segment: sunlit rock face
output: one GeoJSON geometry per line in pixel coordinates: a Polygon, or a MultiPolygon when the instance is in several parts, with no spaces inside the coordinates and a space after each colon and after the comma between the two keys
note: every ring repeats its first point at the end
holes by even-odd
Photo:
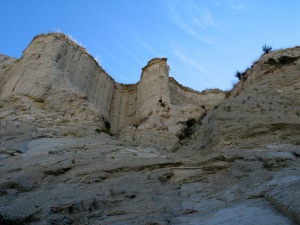
{"type": "Polygon", "coordinates": [[[59,224],[155,224],[159,225],[166,224],[182,225],[191,224],[219,225],[223,224],[270,225],[278,224],[293,225],[300,222],[300,191],[299,108],[300,80],[299,48],[286,49],[265,54],[249,69],[245,72],[237,86],[229,93],[218,90],[195,91],[181,85],[169,76],[169,69],[166,58],[154,58],[142,69],[141,80],[136,84],[121,84],[114,81],[84,49],[61,33],[36,36],[19,60],[0,54],[0,224],[54,225],[59,224]]]}
{"type": "Polygon", "coordinates": [[[168,74],[169,70],[166,58],[156,58],[151,60],[142,70],[141,80],[136,84],[126,85],[115,82],[83,48],[79,46],[66,36],[56,33],[36,36],[23,53],[22,57],[17,60],[1,55],[1,84],[2,126],[31,124],[35,131],[35,135],[80,136],[98,131],[107,131],[109,127],[112,134],[119,135],[121,139],[127,142],[141,142],[163,148],[172,148],[178,141],[178,134],[183,126],[180,122],[201,116],[206,110],[202,106],[216,104],[224,99],[224,93],[220,92],[207,98],[212,100],[205,101],[205,94],[186,89],[177,83],[174,79],[170,79],[168,74]]]}
{"type": "Polygon", "coordinates": [[[4,82],[1,83],[0,99],[2,107],[1,123],[2,127],[14,125],[19,126],[31,124],[40,135],[83,135],[86,133],[94,133],[95,127],[103,127],[103,117],[108,118],[113,91],[114,81],[83,48],[79,46],[63,34],[37,35],[24,52],[20,59],[12,61],[1,70],[1,77],[4,77],[4,82]]]}
{"type": "Polygon", "coordinates": [[[194,139],[193,146],[202,151],[206,150],[210,152],[212,148],[221,148],[225,147],[229,148],[238,146],[247,148],[262,147],[269,145],[293,144],[298,145],[300,142],[300,107],[300,47],[275,51],[265,54],[249,68],[245,72],[241,80],[233,89],[230,96],[220,104],[202,121],[202,125],[198,127],[198,131],[194,139]]]}
{"type": "MultiPolygon", "coordinates": [[[[208,90],[204,92],[198,92],[180,85],[174,78],[169,77],[169,69],[166,58],[155,58],[150,61],[142,70],[141,80],[134,86],[120,86],[123,94],[120,95],[120,88],[116,91],[118,99],[122,99],[127,102],[115,105],[126,106],[124,119],[130,117],[127,121],[134,121],[126,124],[121,122],[116,131],[118,133],[121,140],[131,143],[152,145],[160,148],[173,149],[179,141],[178,139],[186,121],[193,118],[196,119],[201,118],[215,106],[225,99],[225,93],[219,90],[208,90]],[[121,126],[122,123],[126,126],[121,126]]],[[[115,120],[112,117],[111,121],[113,125],[115,120]]],[[[116,111],[122,112],[122,110],[113,110],[116,111]]]]}

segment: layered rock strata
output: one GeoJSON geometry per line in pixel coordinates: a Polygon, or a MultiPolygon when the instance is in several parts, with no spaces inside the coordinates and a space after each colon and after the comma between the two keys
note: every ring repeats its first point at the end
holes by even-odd
{"type": "Polygon", "coordinates": [[[169,78],[169,69],[166,58],[156,58],[152,60],[143,68],[140,81],[136,84],[126,85],[115,82],[102,68],[86,50],[75,43],[65,35],[57,33],[36,36],[24,52],[21,58],[17,60],[2,55],[0,59],[1,67],[0,73],[1,79],[0,101],[1,109],[0,119],[2,128],[13,126],[32,125],[34,131],[34,136],[80,136],[110,129],[111,134],[120,135],[121,139],[127,142],[135,142],[155,145],[162,148],[172,148],[178,141],[178,134],[183,127],[182,122],[192,118],[200,117],[215,105],[224,99],[225,94],[220,91],[208,94],[193,91],[178,84],[173,78],[169,78]]]}
{"type": "Polygon", "coordinates": [[[168,76],[168,67],[165,59],[152,59],[142,71],[141,81],[136,84],[125,85],[114,82],[87,52],[62,34],[50,34],[36,37],[19,60],[0,55],[0,224],[150,224],[205,224],[209,225],[226,224],[269,225],[280,224],[293,225],[300,222],[299,192],[300,178],[299,123],[299,48],[276,51],[263,55],[261,59],[245,72],[241,80],[225,100],[223,91],[209,90],[199,93],[182,86],[168,76]],[[177,133],[187,127],[182,134],[181,146],[174,152],[161,150],[178,142],[177,133]],[[121,140],[153,146],[129,145],[103,132],[110,127],[111,132],[119,135],[121,140]]]}
{"type": "Polygon", "coordinates": [[[293,48],[275,51],[264,55],[248,69],[245,72],[241,80],[231,92],[231,95],[203,119],[202,125],[194,129],[198,130],[193,143],[194,148],[209,151],[213,148],[217,149],[222,147],[235,148],[239,147],[250,148],[272,145],[291,144],[298,145],[300,142],[300,107],[300,47],[293,48]]]}

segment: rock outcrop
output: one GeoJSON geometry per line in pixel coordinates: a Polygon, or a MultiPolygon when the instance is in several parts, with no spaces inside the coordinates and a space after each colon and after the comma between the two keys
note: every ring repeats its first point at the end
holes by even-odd
{"type": "Polygon", "coordinates": [[[31,125],[36,129],[36,135],[46,135],[50,136],[57,135],[83,135],[93,133],[96,128],[100,127],[104,127],[103,117],[108,119],[113,88],[115,82],[97,63],[84,49],[73,42],[64,35],[60,34],[51,34],[49,35],[40,35],[34,38],[32,42],[23,53],[22,57],[17,60],[10,60],[10,63],[2,65],[1,76],[5,78],[1,84],[0,97],[1,113],[0,117],[1,121],[1,128],[14,126],[31,125]]]}
{"type": "Polygon", "coordinates": [[[0,117],[2,127],[13,126],[32,125],[36,131],[34,135],[41,136],[80,136],[108,130],[113,134],[119,135],[123,141],[142,143],[170,149],[178,142],[178,135],[183,126],[180,122],[200,117],[215,105],[224,99],[225,94],[221,91],[206,94],[190,90],[178,84],[173,78],[169,78],[169,69],[165,58],[156,58],[152,60],[142,70],[141,80],[136,84],[126,85],[115,82],[83,48],[79,46],[66,36],[62,34],[56,33],[36,36],[24,52],[21,58],[17,60],[1,56],[1,84],[0,98],[2,110],[0,117]]]}
{"type": "Polygon", "coordinates": [[[202,125],[197,127],[198,132],[194,139],[193,144],[195,148],[209,151],[213,148],[233,147],[234,148],[240,147],[247,148],[261,147],[271,145],[292,144],[297,146],[300,142],[300,107],[300,47],[276,51],[263,55],[251,68],[247,69],[241,80],[231,92],[231,96],[224,101],[203,119],[202,125]]]}
{"type": "Polygon", "coordinates": [[[267,53],[244,73],[236,87],[229,94],[219,90],[194,91],[177,83],[174,78],[169,77],[169,68],[165,58],[154,58],[142,70],[141,80],[136,84],[125,85],[115,82],[84,49],[62,34],[48,34],[35,37],[20,59],[0,55],[0,224],[54,225],[59,224],[146,224],[173,224],[177,225],[194,224],[217,225],[221,224],[292,225],[299,224],[300,180],[300,110],[299,106],[300,84],[300,47],[267,53]]]}
{"type": "Polygon", "coordinates": [[[123,119],[119,125],[115,124],[116,119],[111,118],[112,125],[116,132],[120,134],[120,139],[126,142],[132,143],[153,145],[160,148],[173,149],[178,142],[178,137],[182,131],[185,122],[192,118],[197,119],[202,117],[216,105],[225,99],[225,92],[218,90],[210,90],[198,92],[185,87],[176,82],[174,78],[169,77],[169,69],[165,58],[160,59],[156,58],[149,62],[147,66],[143,68],[141,79],[135,86],[132,85],[128,86],[120,85],[123,93],[123,96],[118,89],[116,94],[113,95],[113,104],[123,108],[127,111],[124,114],[121,109],[117,110],[127,117],[118,114],[118,118],[123,119]],[[117,103],[114,104],[115,97],[118,98],[117,103]],[[123,98],[123,102],[120,102],[119,98],[123,98]]]}

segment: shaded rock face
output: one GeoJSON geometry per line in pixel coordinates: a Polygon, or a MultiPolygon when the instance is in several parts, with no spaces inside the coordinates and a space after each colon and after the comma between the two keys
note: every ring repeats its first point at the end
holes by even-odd
{"type": "MultiPolygon", "coordinates": [[[[300,212],[299,203],[300,196],[299,187],[300,177],[299,148],[294,146],[277,146],[269,149],[241,150],[243,149],[222,151],[204,157],[196,151],[182,152],[173,153],[151,147],[137,147],[125,145],[110,136],[103,133],[80,138],[76,137],[52,138],[41,137],[26,143],[27,151],[16,155],[12,151],[7,159],[0,159],[0,224],[27,224],[31,225],[72,224],[174,224],[178,225],[193,224],[206,224],[210,225],[227,224],[233,225],[240,224],[272,225],[277,224],[295,225],[293,220],[299,223],[299,216],[300,212]]],[[[1,149],[1,154],[5,153],[5,149],[1,149]]]]}
{"type": "Polygon", "coordinates": [[[192,144],[195,148],[209,151],[213,148],[226,147],[242,147],[251,148],[259,146],[264,146],[280,144],[293,144],[298,145],[300,142],[300,132],[299,134],[300,122],[299,102],[300,96],[300,47],[289,49],[281,50],[265,54],[249,69],[246,72],[240,83],[232,90],[231,96],[220,104],[203,120],[203,124],[197,128],[198,132],[192,144]]]}

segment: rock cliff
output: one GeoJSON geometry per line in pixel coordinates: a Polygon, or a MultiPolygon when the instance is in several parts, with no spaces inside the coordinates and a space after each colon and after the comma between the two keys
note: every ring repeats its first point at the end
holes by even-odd
{"type": "Polygon", "coordinates": [[[235,148],[239,147],[248,148],[261,147],[271,145],[293,144],[297,146],[300,142],[300,135],[299,131],[300,125],[300,110],[299,105],[300,93],[299,89],[300,83],[300,47],[293,48],[275,51],[265,54],[256,62],[251,67],[246,70],[241,80],[231,92],[230,96],[220,104],[203,119],[202,125],[197,127],[198,132],[195,137],[194,148],[210,151],[213,148],[235,148]]]}
{"type": "Polygon", "coordinates": [[[179,225],[194,224],[217,225],[223,224],[290,225],[300,224],[300,132],[300,97],[300,47],[270,52],[264,55],[241,75],[241,80],[230,93],[217,90],[195,91],[181,85],[169,76],[169,69],[166,58],[154,58],[142,69],[141,80],[135,84],[121,84],[114,81],[84,49],[61,33],[36,36],[18,60],[0,54],[0,224],[54,225],[59,224],[112,224],[179,225]]]}
{"type": "Polygon", "coordinates": [[[36,130],[36,135],[83,135],[90,132],[98,127],[104,127],[103,117],[108,119],[113,88],[115,82],[97,63],[84,49],[76,44],[66,36],[62,34],[37,35],[24,52],[21,58],[17,60],[10,59],[4,60],[1,64],[0,76],[4,78],[1,84],[0,96],[1,108],[1,128],[13,126],[32,125],[36,130]]]}
{"type": "Polygon", "coordinates": [[[142,70],[141,80],[136,84],[126,85],[115,82],[83,48],[79,46],[66,36],[58,33],[36,36],[24,52],[21,58],[17,60],[1,55],[1,87],[0,98],[2,110],[1,123],[2,127],[13,125],[18,126],[31,124],[36,131],[34,135],[61,136],[71,135],[80,136],[93,133],[97,131],[106,131],[110,128],[111,134],[120,135],[121,139],[127,142],[133,142],[156,145],[158,147],[171,149],[178,141],[178,134],[183,125],[179,122],[198,117],[224,99],[225,94],[220,91],[208,94],[189,90],[178,84],[173,78],[169,78],[169,69],[165,58],[156,58],[151,60],[142,70]]]}

